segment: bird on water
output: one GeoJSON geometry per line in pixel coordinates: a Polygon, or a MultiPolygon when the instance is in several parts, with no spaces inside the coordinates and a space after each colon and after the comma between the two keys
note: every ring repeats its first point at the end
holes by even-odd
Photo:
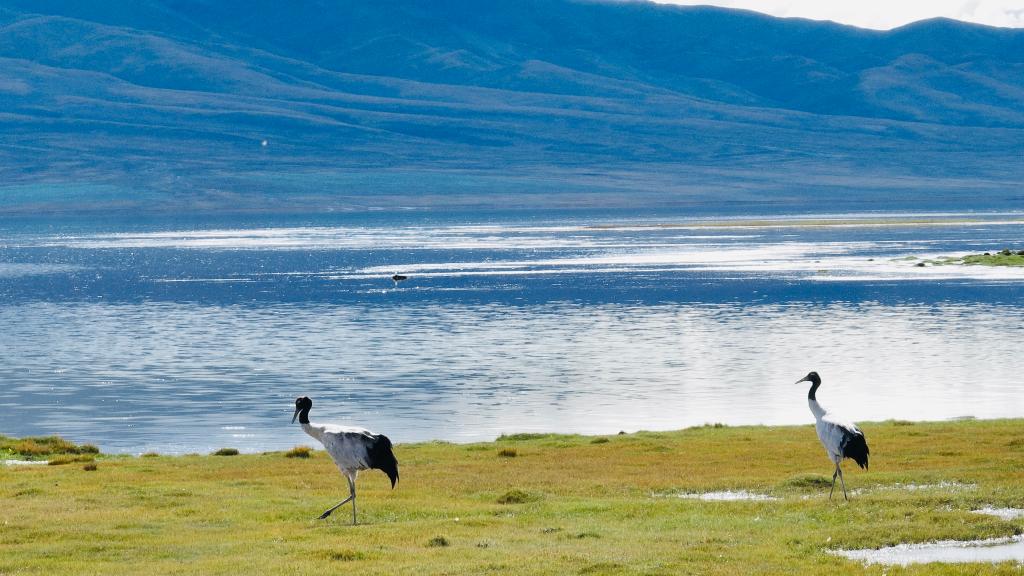
{"type": "Polygon", "coordinates": [[[310,422],[308,416],[313,403],[310,398],[304,396],[296,399],[292,424],[298,418],[303,430],[321,443],[348,481],[350,492],[350,496],[324,512],[318,519],[325,519],[338,508],[351,501],[352,505],[352,525],[356,524],[356,479],[359,470],[378,469],[384,472],[390,480],[393,489],[399,479],[398,462],[392,450],[392,444],[387,436],[372,433],[366,429],[328,424],[315,424],[310,422]]]}
{"type": "Polygon", "coordinates": [[[395,273],[391,278],[395,285],[397,287],[399,283],[408,279],[408,276],[395,273]]]}
{"type": "Polygon", "coordinates": [[[837,475],[841,483],[845,499],[848,500],[841,464],[843,458],[849,458],[853,460],[863,469],[868,470],[869,450],[864,435],[855,424],[843,421],[831,414],[819,404],[816,398],[816,392],[821,384],[821,380],[818,374],[813,371],[795,383],[810,382],[811,386],[808,393],[808,403],[811,411],[815,418],[817,434],[829,457],[835,465],[829,498],[831,501],[837,475]]]}

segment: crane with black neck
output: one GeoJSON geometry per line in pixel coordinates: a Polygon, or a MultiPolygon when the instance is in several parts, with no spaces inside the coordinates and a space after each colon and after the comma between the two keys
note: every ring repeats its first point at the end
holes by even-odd
{"type": "Polygon", "coordinates": [[[357,524],[356,497],[356,480],[359,470],[380,469],[390,478],[392,489],[399,479],[398,463],[392,449],[392,443],[388,437],[380,434],[375,434],[363,428],[311,423],[308,417],[312,402],[310,398],[304,396],[295,399],[295,411],[292,422],[298,419],[303,429],[307,434],[320,441],[334,462],[349,482],[350,496],[324,512],[318,519],[324,519],[341,506],[351,501],[352,505],[352,525],[357,524]]]}
{"type": "Polygon", "coordinates": [[[816,430],[818,438],[835,466],[829,498],[831,501],[837,475],[841,483],[845,499],[848,500],[845,484],[841,467],[841,463],[844,458],[849,458],[853,460],[863,469],[868,469],[869,449],[864,435],[855,424],[840,419],[829,412],[819,404],[816,398],[816,392],[821,384],[821,379],[817,373],[813,371],[795,383],[810,382],[811,386],[808,393],[808,401],[809,407],[816,420],[816,430]]]}

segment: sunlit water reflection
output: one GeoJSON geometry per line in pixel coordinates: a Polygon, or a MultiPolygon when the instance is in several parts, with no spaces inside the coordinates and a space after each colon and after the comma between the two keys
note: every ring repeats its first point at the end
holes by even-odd
{"type": "Polygon", "coordinates": [[[813,368],[825,378],[819,399],[856,420],[1024,416],[1024,398],[1019,393],[1024,310],[1019,304],[1024,277],[1019,269],[920,269],[900,257],[961,253],[1006,244],[1021,236],[1018,224],[934,228],[773,229],[692,231],[640,228],[607,230],[582,227],[311,228],[228,231],[54,234],[9,233],[0,250],[0,433],[58,433],[114,451],[202,452],[227,445],[250,451],[280,449],[308,440],[289,421],[295,395],[314,397],[313,420],[357,423],[387,433],[398,442],[439,438],[454,441],[484,440],[505,432],[548,431],[592,433],[675,428],[712,422],[781,424],[810,422],[803,388],[792,383],[813,368]],[[387,277],[398,270],[411,279],[396,289],[387,277]]]}
{"type": "Polygon", "coordinates": [[[302,440],[301,432],[288,425],[293,397],[305,393],[316,399],[314,417],[328,421],[356,421],[391,434],[397,442],[437,438],[459,441],[489,439],[503,432],[554,430],[591,433],[674,428],[705,423],[789,423],[809,421],[803,388],[792,383],[812,368],[824,375],[821,401],[861,420],[1018,416],[1024,413],[1024,400],[1019,391],[1019,354],[1024,316],[1019,308],[994,310],[984,305],[890,306],[871,304],[699,305],[551,304],[520,307],[492,305],[302,306],[221,307],[170,303],[135,305],[34,303],[0,308],[2,358],[0,405],[8,432],[54,432],[101,441],[107,449],[183,451],[230,445],[251,450],[281,448],[302,440]]]}

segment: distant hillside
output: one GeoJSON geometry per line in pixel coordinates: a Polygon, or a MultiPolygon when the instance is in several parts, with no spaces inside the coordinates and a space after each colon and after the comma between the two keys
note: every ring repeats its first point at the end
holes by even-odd
{"type": "Polygon", "coordinates": [[[882,202],[890,193],[945,193],[969,202],[980,194],[1018,202],[1024,170],[1024,31],[992,28],[939,19],[884,32],[714,8],[565,0],[309,0],[301,3],[260,0],[0,0],[0,212],[97,209],[152,210],[289,210],[358,208],[366,197],[398,194],[404,203],[476,205],[482,195],[497,203],[522,202],[498,193],[653,193],[666,202],[704,198],[782,202],[795,198],[857,198],[882,202]]]}

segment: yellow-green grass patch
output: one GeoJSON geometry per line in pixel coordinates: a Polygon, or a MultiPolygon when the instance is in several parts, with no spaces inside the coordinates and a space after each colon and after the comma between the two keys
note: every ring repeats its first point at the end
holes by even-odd
{"type": "MultiPolygon", "coordinates": [[[[983,506],[1024,508],[1024,420],[862,424],[872,451],[871,471],[860,471],[848,460],[844,470],[852,501],[827,500],[832,468],[810,427],[702,427],[673,432],[644,432],[613,436],[609,442],[593,443],[593,437],[569,435],[509,435],[497,442],[462,445],[438,442],[396,445],[402,480],[395,491],[380,471],[363,472],[359,480],[359,526],[352,527],[347,506],[322,522],[314,518],[349,494],[347,485],[325,452],[313,450],[309,458],[285,458],[283,451],[222,458],[198,455],[153,458],[105,457],[94,472],[75,466],[0,467],[0,574],[282,574],[543,574],[878,574],[884,571],[831,555],[827,551],[936,540],[988,538],[1022,533],[1024,523],[970,512],[983,506]],[[720,502],[676,497],[709,491],[743,491],[774,496],[777,500],[720,502]],[[497,450],[515,447],[520,458],[496,458],[497,450]]],[[[888,569],[889,574],[1018,574],[1015,564],[972,566],[916,566],[888,569]]]]}

